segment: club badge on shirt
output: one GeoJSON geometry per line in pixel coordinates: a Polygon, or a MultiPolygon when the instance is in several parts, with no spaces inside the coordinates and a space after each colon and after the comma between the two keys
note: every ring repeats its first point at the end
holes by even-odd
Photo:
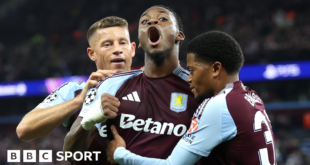
{"type": "Polygon", "coordinates": [[[185,111],[187,109],[188,95],[180,93],[172,93],[171,96],[170,109],[173,111],[177,112],[177,113],[185,111]]]}

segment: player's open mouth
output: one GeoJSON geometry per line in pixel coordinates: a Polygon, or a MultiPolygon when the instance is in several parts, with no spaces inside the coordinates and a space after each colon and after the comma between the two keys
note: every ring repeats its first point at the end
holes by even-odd
{"type": "Polygon", "coordinates": [[[121,58],[116,58],[112,60],[111,59],[111,63],[116,64],[124,64],[125,60],[121,58]]]}
{"type": "Polygon", "coordinates": [[[150,27],[148,30],[149,38],[149,40],[148,38],[150,44],[153,46],[158,45],[160,40],[160,35],[159,30],[155,27],[150,27]]]}

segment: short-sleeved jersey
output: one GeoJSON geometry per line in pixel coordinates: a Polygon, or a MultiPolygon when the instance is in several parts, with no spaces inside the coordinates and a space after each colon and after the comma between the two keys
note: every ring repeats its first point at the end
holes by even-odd
{"type": "MultiPolygon", "coordinates": [[[[43,109],[57,105],[72,99],[76,97],[81,91],[84,87],[85,86],[85,82],[80,81],[78,82],[67,82],[63,84],[52,92],[49,96],[47,96],[43,102],[39,104],[36,108],[40,108],[43,109]]],[[[70,122],[70,118],[69,118],[62,124],[66,127],[71,127],[70,122]]],[[[74,120],[73,121],[74,123],[74,120]]]]}
{"type": "Polygon", "coordinates": [[[207,99],[199,106],[192,119],[192,123],[190,128],[177,145],[191,152],[203,156],[199,163],[200,164],[234,165],[264,165],[277,164],[274,145],[274,140],[270,122],[266,114],[263,102],[254,91],[247,87],[244,87],[241,81],[237,81],[237,82],[229,84],[217,95],[209,99],[207,99]]]}
{"type": "MultiPolygon", "coordinates": [[[[70,100],[76,97],[81,92],[85,85],[85,82],[84,82],[78,81],[80,82],[67,82],[62,85],[51,93],[48,97],[46,97],[44,101],[35,108],[39,108],[43,109],[57,105],[70,100]]],[[[99,155],[98,161],[92,161],[91,164],[100,165],[105,165],[109,164],[107,161],[107,159],[105,151],[106,145],[106,141],[101,138],[103,138],[107,139],[106,129],[106,125],[103,124],[100,131],[100,135],[97,135],[94,140],[89,147],[88,151],[101,151],[101,155],[99,155]]],[[[69,131],[72,125],[78,116],[80,112],[80,110],[73,115],[64,122],[63,124],[67,129],[69,131]]],[[[77,162],[73,162],[70,164],[77,165],[87,165],[91,162],[87,161],[79,161],[77,162]]],[[[92,159],[95,160],[95,155],[93,155],[92,159]]]]}
{"type": "MultiPolygon", "coordinates": [[[[171,153],[174,147],[182,136],[186,133],[190,125],[191,118],[198,106],[190,89],[189,84],[185,81],[188,76],[188,72],[179,66],[174,71],[174,72],[164,77],[158,78],[150,78],[140,71],[131,71],[117,77],[113,77],[106,80],[96,88],[99,96],[104,93],[108,93],[117,97],[121,101],[118,114],[116,118],[112,120],[107,120],[107,125],[109,129],[112,124],[116,126],[119,133],[124,139],[126,141],[127,149],[134,153],[144,156],[159,158],[167,158],[171,153]]],[[[95,101],[91,101],[85,100],[83,110],[87,110],[91,108],[95,101]]],[[[110,131],[108,128],[108,137],[112,138],[110,131]]],[[[99,99],[98,95],[95,99],[99,99]]]]}

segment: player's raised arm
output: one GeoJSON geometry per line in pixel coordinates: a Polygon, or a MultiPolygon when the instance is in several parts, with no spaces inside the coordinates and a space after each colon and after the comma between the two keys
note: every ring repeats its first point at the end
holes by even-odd
{"type": "Polygon", "coordinates": [[[99,70],[91,74],[86,84],[84,82],[80,83],[70,82],[63,85],[57,89],[40,104],[33,110],[26,114],[25,116],[19,124],[16,130],[18,137],[22,140],[26,141],[41,137],[46,135],[58,126],[65,122],[66,120],[82,107],[84,99],[88,89],[93,86],[98,84],[98,80],[103,80],[107,76],[111,76],[116,71],[108,70],[99,70]],[[76,97],[74,97],[75,88],[83,89],[81,93],[76,97]]]}
{"type": "Polygon", "coordinates": [[[63,150],[65,151],[69,151],[73,152],[78,151],[83,151],[87,150],[90,144],[93,140],[95,136],[98,132],[96,128],[100,129],[100,124],[110,118],[113,118],[117,116],[118,108],[120,104],[119,100],[115,97],[106,93],[105,93],[98,98],[101,98],[94,101],[95,102],[93,106],[87,108],[87,105],[84,105],[80,115],[76,120],[68,133],[65,138],[63,150]]]}

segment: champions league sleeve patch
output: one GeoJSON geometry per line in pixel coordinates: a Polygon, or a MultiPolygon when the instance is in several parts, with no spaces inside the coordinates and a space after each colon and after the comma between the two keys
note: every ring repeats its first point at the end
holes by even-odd
{"type": "Polygon", "coordinates": [[[49,103],[57,99],[58,98],[58,94],[54,92],[53,92],[42,102],[45,103],[49,103]]]}
{"type": "Polygon", "coordinates": [[[86,96],[84,103],[87,105],[91,104],[96,98],[97,89],[95,88],[93,88],[89,90],[86,96]]]}

